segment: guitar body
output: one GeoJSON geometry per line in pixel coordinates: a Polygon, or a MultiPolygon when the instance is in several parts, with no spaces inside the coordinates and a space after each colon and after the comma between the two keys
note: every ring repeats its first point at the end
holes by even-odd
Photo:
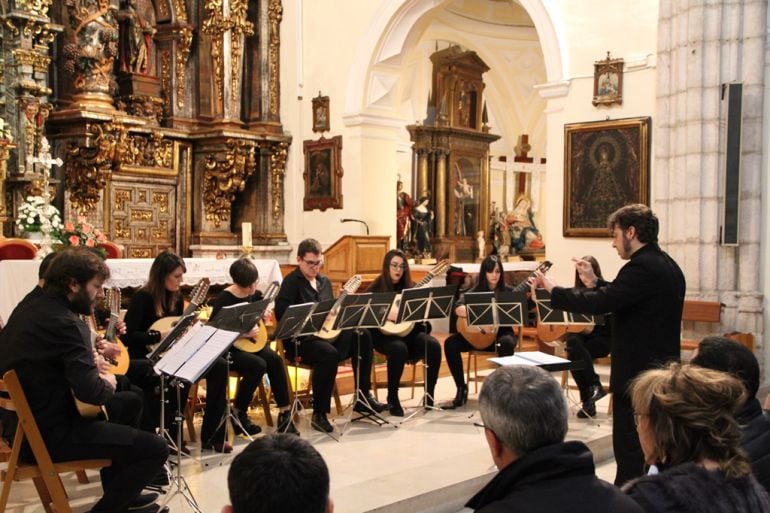
{"type": "Polygon", "coordinates": [[[569,333],[582,334],[589,334],[593,331],[594,325],[586,324],[568,325],[570,324],[552,324],[538,323],[537,328],[537,334],[539,339],[546,343],[561,339],[569,333]]]}
{"type": "Polygon", "coordinates": [[[339,296],[328,313],[320,330],[315,333],[315,336],[329,342],[334,341],[340,334],[343,330],[333,329],[334,324],[340,308],[347,294],[354,294],[361,285],[362,279],[360,275],[354,275],[344,285],[339,296]]]}
{"type": "Polygon", "coordinates": [[[80,416],[84,418],[98,418],[102,413],[106,419],[107,417],[106,411],[103,406],[89,404],[81,401],[74,397],[74,392],[73,396],[77,410],[80,416]]]}
{"type": "Polygon", "coordinates": [[[180,318],[180,316],[169,316],[160,318],[151,325],[150,330],[158,331],[162,333],[166,331],[171,330],[176,324],[180,318]]]}
{"type": "Polygon", "coordinates": [[[494,343],[496,339],[496,331],[489,331],[487,330],[481,331],[480,327],[474,326],[469,326],[465,317],[458,317],[456,325],[457,330],[476,350],[484,350],[494,343]]]}
{"type": "Polygon", "coordinates": [[[115,365],[111,365],[110,373],[117,375],[125,375],[128,370],[130,363],[130,358],[126,346],[117,337],[112,341],[119,346],[121,350],[120,355],[114,360],[117,362],[115,365]]]}
{"type": "Polygon", "coordinates": [[[238,349],[245,352],[254,353],[258,352],[265,348],[269,339],[266,327],[264,321],[260,320],[259,325],[259,332],[255,338],[245,337],[237,339],[233,345],[238,349]]]}

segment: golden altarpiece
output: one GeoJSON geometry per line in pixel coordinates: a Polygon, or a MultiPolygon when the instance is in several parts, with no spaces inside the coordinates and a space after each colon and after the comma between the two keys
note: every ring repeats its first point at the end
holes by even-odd
{"type": "Polygon", "coordinates": [[[53,157],[61,157],[65,164],[53,175],[57,203],[68,220],[82,214],[125,248],[126,257],[151,257],[168,246],[184,255],[203,256],[218,252],[235,253],[240,245],[241,222],[252,222],[255,253],[276,256],[288,251],[284,226],[284,173],[290,139],[281,125],[279,65],[282,0],[1,0],[2,74],[0,81],[0,116],[6,121],[10,137],[0,139],[0,161],[6,152],[7,167],[0,167],[0,218],[5,236],[14,233],[12,222],[17,206],[27,194],[40,194],[41,176],[30,163],[45,135],[51,141],[53,157]],[[5,148],[11,139],[16,147],[5,148]]]}
{"type": "Polygon", "coordinates": [[[432,254],[439,257],[447,256],[453,261],[473,261],[476,255],[477,232],[487,228],[490,211],[490,181],[489,146],[500,137],[489,133],[483,99],[484,84],[482,76],[489,68],[474,52],[462,50],[455,45],[432,54],[432,93],[429,100],[428,116],[423,124],[408,126],[415,156],[415,192],[418,198],[429,197],[429,208],[433,213],[431,236],[432,254]]]}

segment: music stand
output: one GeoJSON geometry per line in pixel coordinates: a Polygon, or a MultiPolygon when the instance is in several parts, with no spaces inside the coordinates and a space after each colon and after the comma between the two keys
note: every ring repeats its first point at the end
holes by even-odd
{"type": "MultiPolygon", "coordinates": [[[[171,384],[176,387],[177,399],[177,407],[176,416],[178,420],[176,438],[177,447],[181,447],[182,442],[181,401],[180,390],[183,382],[194,383],[205,373],[219,356],[231,346],[238,337],[240,333],[223,330],[219,330],[212,326],[205,326],[197,323],[172,345],[154,366],[155,371],[172,377],[171,384]]],[[[173,492],[167,494],[161,506],[161,511],[178,494],[182,495],[191,509],[197,513],[202,513],[185,479],[181,474],[181,451],[177,451],[176,474],[170,475],[170,486],[174,488],[173,492]]]]}
{"type": "MultiPolygon", "coordinates": [[[[285,340],[292,339],[295,345],[294,368],[294,398],[290,410],[290,418],[293,420],[301,407],[301,402],[298,396],[299,383],[298,376],[299,365],[301,361],[300,351],[301,339],[300,337],[314,334],[317,330],[313,325],[311,321],[314,312],[321,303],[303,303],[289,306],[284,313],[276,328],[274,336],[276,340],[285,340]]],[[[285,430],[288,430],[288,423],[285,430]]],[[[333,440],[334,437],[328,434],[333,440]]]]}
{"type": "MultiPolygon", "coordinates": [[[[499,327],[523,327],[527,304],[526,292],[513,291],[498,292],[469,292],[464,295],[467,314],[467,321],[469,326],[493,326],[494,332],[499,327]]],[[[500,357],[499,351],[500,345],[497,339],[495,339],[495,354],[500,357]]]]}
{"type": "MultiPolygon", "coordinates": [[[[407,322],[421,322],[427,331],[428,320],[449,318],[458,284],[440,287],[403,289],[396,323],[407,322]]],[[[423,357],[423,386],[424,392],[421,400],[422,406],[403,420],[401,423],[408,421],[419,412],[429,410],[440,410],[442,409],[428,404],[436,401],[428,392],[427,376],[428,372],[428,346],[426,342],[423,357]]]]}
{"type": "Polygon", "coordinates": [[[342,431],[343,436],[351,422],[362,420],[370,420],[379,426],[386,424],[392,424],[381,416],[372,408],[360,387],[360,372],[361,348],[360,344],[361,330],[368,328],[378,328],[385,324],[388,314],[396,296],[395,292],[379,293],[349,294],[343,300],[334,324],[334,329],[347,330],[354,329],[356,333],[357,356],[355,364],[355,390],[353,398],[348,406],[351,410],[345,427],[342,431]],[[360,416],[354,419],[352,417],[355,407],[360,404],[366,412],[357,411],[360,416]]]}

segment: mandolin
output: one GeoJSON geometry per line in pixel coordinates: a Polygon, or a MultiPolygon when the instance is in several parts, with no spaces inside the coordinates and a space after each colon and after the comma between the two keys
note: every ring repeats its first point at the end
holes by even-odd
{"type": "MultiPolygon", "coordinates": [[[[96,405],[83,402],[78,399],[72,390],[72,394],[77,410],[81,417],[88,418],[96,418],[102,415],[107,419],[107,413],[106,408],[102,405],[96,405]]],[[[95,322],[93,315],[88,316],[83,316],[82,319],[90,328],[90,340],[93,351],[97,351],[96,346],[96,342],[99,336],[94,328],[95,322]]]]}
{"type": "Polygon", "coordinates": [[[355,293],[361,284],[362,280],[361,275],[354,275],[344,285],[338,297],[330,309],[320,330],[316,332],[315,336],[324,340],[331,342],[337,338],[342,330],[336,329],[332,329],[342,303],[347,295],[355,293]]]}
{"type": "MultiPolygon", "coordinates": [[[[196,311],[205,300],[209,289],[210,283],[209,278],[201,278],[191,291],[189,302],[184,310],[183,315],[187,315],[196,311]]],[[[163,317],[155,321],[149,329],[163,333],[171,329],[176,323],[181,316],[169,316],[163,317]]]]}
{"type": "MultiPolygon", "coordinates": [[[[259,330],[255,338],[240,338],[233,344],[236,348],[246,352],[255,353],[261,351],[267,344],[269,338],[266,323],[260,318],[259,325],[259,330]]],[[[273,301],[277,295],[280,289],[280,285],[278,281],[273,281],[268,288],[264,295],[263,300],[273,301]]]]}
{"type": "MultiPolygon", "coordinates": [[[[391,336],[403,337],[411,331],[415,321],[409,321],[398,323],[387,321],[380,329],[383,334],[391,336]]],[[[425,277],[416,284],[413,288],[420,288],[429,284],[435,276],[442,274],[451,263],[446,259],[441,261],[428,272],[425,277]]],[[[398,294],[395,299],[393,304],[394,308],[400,308],[402,294],[398,294]]]]}
{"type": "Polygon", "coordinates": [[[106,298],[110,308],[110,316],[108,324],[103,334],[105,339],[109,342],[117,344],[121,350],[120,354],[112,361],[110,361],[111,366],[110,373],[118,375],[125,375],[129,367],[130,361],[127,349],[117,336],[117,323],[119,319],[121,304],[121,290],[117,287],[111,287],[106,292],[106,298]]]}
{"type": "MultiPolygon", "coordinates": [[[[496,340],[497,332],[497,326],[472,326],[468,325],[467,317],[458,317],[456,325],[457,330],[475,349],[482,350],[490,346],[496,340]]],[[[545,273],[554,265],[549,261],[544,261],[538,265],[537,269],[530,274],[527,278],[513,288],[512,292],[521,292],[526,291],[529,286],[529,280],[536,276],[537,272],[545,273]]]]}

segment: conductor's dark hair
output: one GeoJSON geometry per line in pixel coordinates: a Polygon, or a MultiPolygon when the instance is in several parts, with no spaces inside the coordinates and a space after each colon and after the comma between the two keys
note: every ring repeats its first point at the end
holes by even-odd
{"type": "Polygon", "coordinates": [[[257,268],[250,258],[245,257],[235,260],[231,265],[229,271],[231,277],[236,285],[246,288],[254,284],[259,278],[259,274],[257,268]]]}
{"type": "Polygon", "coordinates": [[[641,204],[631,204],[620,208],[611,214],[608,219],[608,227],[611,233],[616,227],[626,230],[632,226],[635,228],[638,240],[642,243],[658,243],[659,220],[648,206],[641,204]]]}
{"type": "Polygon", "coordinates": [[[297,251],[297,256],[302,259],[307,253],[311,253],[320,255],[322,252],[322,248],[320,243],[315,239],[309,238],[300,242],[297,251]]]}
{"type": "Polygon", "coordinates": [[[327,466],[322,457],[315,448],[303,439],[291,434],[271,434],[250,443],[233,461],[228,472],[228,486],[233,513],[325,513],[329,496],[329,474],[327,466]]]}
{"type": "Polygon", "coordinates": [[[68,248],[58,252],[56,257],[52,259],[43,277],[45,281],[44,289],[48,295],[66,296],[70,291],[70,285],[74,283],[84,286],[95,277],[105,280],[109,278],[110,272],[104,260],[88,249],[84,248],[68,248]]]}

